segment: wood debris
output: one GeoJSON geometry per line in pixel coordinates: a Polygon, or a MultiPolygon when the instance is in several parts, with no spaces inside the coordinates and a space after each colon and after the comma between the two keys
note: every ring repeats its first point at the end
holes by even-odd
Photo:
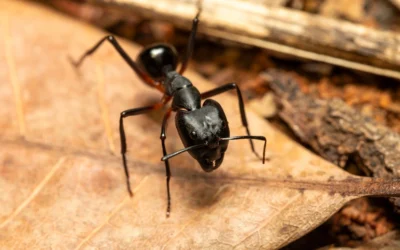
{"type": "MultiPolygon", "coordinates": [[[[302,142],[308,144],[320,155],[343,168],[350,162],[354,163],[365,175],[384,178],[400,178],[400,135],[387,127],[379,125],[369,117],[362,115],[357,111],[349,106],[340,99],[324,100],[314,98],[302,93],[295,79],[286,74],[282,74],[277,71],[268,71],[269,78],[274,80],[270,81],[270,87],[274,91],[279,108],[278,114],[289,126],[302,142]]],[[[400,199],[393,198],[395,205],[400,208],[400,199]]]]}

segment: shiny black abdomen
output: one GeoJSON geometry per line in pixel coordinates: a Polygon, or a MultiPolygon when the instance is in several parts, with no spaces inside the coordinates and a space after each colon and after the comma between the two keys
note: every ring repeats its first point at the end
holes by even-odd
{"type": "Polygon", "coordinates": [[[178,56],[176,50],[173,46],[166,44],[162,43],[151,45],[143,49],[141,53],[137,56],[137,61],[141,68],[149,74],[153,79],[157,81],[161,80],[164,76],[164,67],[169,67],[169,70],[175,70],[177,66],[178,62],[178,56]]]}

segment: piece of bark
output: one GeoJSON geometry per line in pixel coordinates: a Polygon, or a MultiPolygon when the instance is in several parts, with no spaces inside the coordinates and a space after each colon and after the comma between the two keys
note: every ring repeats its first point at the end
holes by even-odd
{"type": "MultiPolygon", "coordinates": [[[[279,53],[322,62],[400,79],[400,74],[398,70],[400,66],[400,35],[394,32],[381,31],[345,21],[338,20],[279,7],[271,7],[260,1],[250,1],[238,0],[234,1],[206,0],[201,1],[202,10],[199,31],[208,35],[248,45],[255,46],[279,53]]],[[[122,14],[132,15],[132,11],[153,19],[167,19],[176,25],[187,29],[191,28],[191,21],[196,13],[199,1],[193,0],[189,1],[175,0],[144,1],[136,0],[90,0],[89,2],[100,4],[120,9],[122,14]]]]}
{"type": "Polygon", "coordinates": [[[350,2],[346,0],[327,0],[322,3],[320,8],[320,12],[323,16],[330,17],[339,18],[341,17],[347,20],[351,20],[356,22],[360,22],[365,16],[365,0],[354,0],[350,2]]]}
{"type": "MultiPolygon", "coordinates": [[[[272,79],[270,85],[276,96],[276,100],[281,109],[278,112],[279,116],[286,122],[303,143],[310,145],[316,152],[333,163],[343,167],[351,160],[356,163],[360,170],[369,176],[385,178],[400,178],[400,136],[386,127],[379,125],[370,118],[362,115],[339,99],[325,100],[317,99],[302,93],[295,79],[287,74],[272,70],[268,72],[268,79],[272,79]]],[[[397,198],[395,203],[398,208],[400,205],[399,200],[397,198]]]]}

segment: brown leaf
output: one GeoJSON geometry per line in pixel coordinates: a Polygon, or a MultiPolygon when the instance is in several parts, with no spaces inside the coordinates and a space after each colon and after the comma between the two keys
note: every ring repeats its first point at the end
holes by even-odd
{"type": "MultiPolygon", "coordinates": [[[[152,103],[160,98],[160,94],[141,83],[110,45],[105,45],[77,71],[67,61],[68,54],[75,58],[105,35],[90,26],[72,20],[33,4],[14,1],[0,1],[0,49],[1,136],[0,163],[0,199],[2,206],[0,213],[0,245],[4,248],[27,249],[50,248],[59,249],[102,248],[107,249],[192,248],[258,248],[275,249],[301,236],[321,223],[351,198],[367,194],[400,193],[399,185],[353,177],[349,179],[349,174],[310,153],[288,139],[250,111],[248,116],[253,134],[267,136],[269,141],[268,150],[270,161],[263,165],[251,152],[248,143],[231,142],[222,168],[210,174],[204,173],[190,156],[185,154],[172,159],[172,218],[165,218],[166,200],[165,175],[159,138],[161,113],[126,120],[130,167],[134,197],[128,198],[119,152],[118,118],[122,110],[152,103]]],[[[237,99],[227,94],[217,98],[225,109],[231,124],[232,136],[246,133],[240,124],[237,99]]],[[[169,153],[183,147],[171,123],[167,133],[167,144],[169,153]]],[[[191,71],[185,75],[203,91],[214,87],[191,71]]],[[[122,46],[132,55],[137,55],[139,48],[123,41],[122,46]]],[[[257,150],[261,151],[262,145],[257,143],[257,150]]]]}

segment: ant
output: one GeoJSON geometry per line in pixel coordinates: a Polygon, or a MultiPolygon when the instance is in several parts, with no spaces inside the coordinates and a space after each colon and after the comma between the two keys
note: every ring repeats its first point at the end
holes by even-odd
{"type": "Polygon", "coordinates": [[[125,110],[121,112],[119,122],[122,160],[125,173],[128,192],[132,197],[133,195],[130,185],[126,156],[127,147],[124,126],[124,118],[142,114],[162,108],[172,99],[172,105],[166,112],[163,119],[160,136],[163,153],[161,160],[165,162],[167,191],[167,209],[166,216],[169,217],[171,209],[171,200],[169,183],[171,175],[168,159],[184,152],[188,151],[193,158],[197,160],[205,172],[210,172],[218,168],[222,162],[230,140],[249,139],[251,148],[254,154],[260,158],[254,148],[252,139],[264,141],[262,163],[265,164],[266,137],[262,136],[252,136],[249,130],[241,91],[235,83],[230,83],[202,93],[186,78],[182,75],[187,67],[192,54],[199,20],[200,9],[192,22],[192,27],[185,56],[182,61],[179,71],[176,71],[178,64],[178,55],[173,45],[162,43],[154,44],[144,48],[138,56],[136,61],[132,60],[112,35],[106,36],[83,54],[78,61],[71,60],[72,64],[77,68],[81,65],[85,58],[93,53],[106,41],[110,42],[124,60],[141,79],[145,83],[163,93],[161,100],[154,105],[125,110]],[[235,89],[238,97],[241,119],[247,133],[247,136],[230,136],[228,121],[220,104],[214,100],[207,98],[235,89]],[[175,124],[185,148],[167,155],[165,144],[166,137],[165,128],[172,111],[176,112],[175,124]],[[206,99],[202,106],[201,99],[206,99]]]}

